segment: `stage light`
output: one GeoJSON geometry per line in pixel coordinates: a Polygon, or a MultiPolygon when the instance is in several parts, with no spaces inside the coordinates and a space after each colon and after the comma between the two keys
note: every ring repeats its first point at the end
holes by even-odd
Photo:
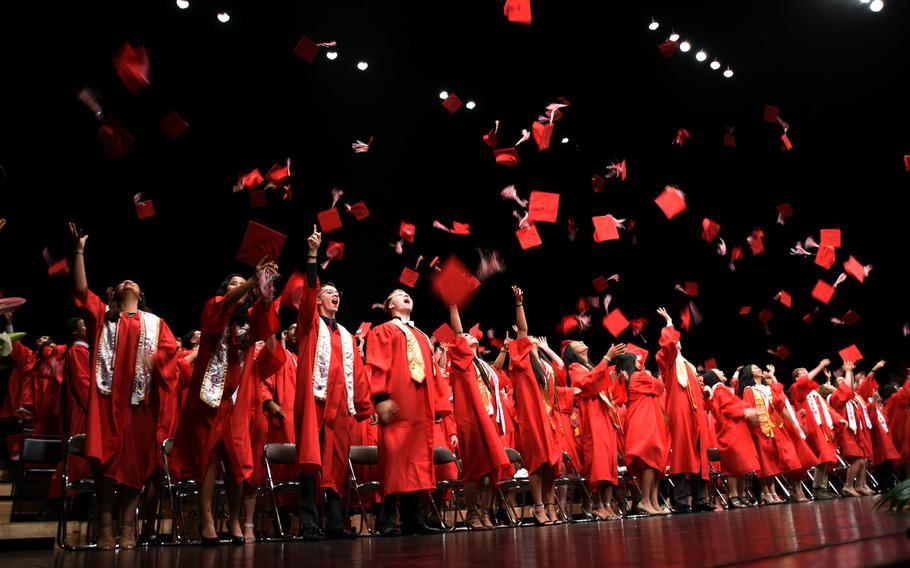
{"type": "Polygon", "coordinates": [[[561,141],[563,144],[567,144],[569,142],[569,138],[568,137],[564,137],[561,141]]]}
{"type": "Polygon", "coordinates": [[[221,12],[217,14],[217,19],[222,23],[227,23],[230,19],[230,15],[226,12],[221,12]]]}
{"type": "Polygon", "coordinates": [[[876,13],[881,11],[882,10],[884,6],[884,2],[881,0],[873,0],[870,4],[869,6],[871,11],[876,13]]]}
{"type": "Polygon", "coordinates": [[[668,38],[669,41],[674,42],[678,41],[680,37],[678,33],[674,32],[672,32],[668,38]]]}
{"type": "Polygon", "coordinates": [[[476,103],[473,101],[468,101],[465,106],[466,106],[467,109],[472,110],[476,107],[476,103]]]}
{"type": "Polygon", "coordinates": [[[658,29],[660,25],[658,22],[652,19],[652,20],[648,27],[649,30],[654,31],[658,29]]]}
{"type": "Polygon", "coordinates": [[[362,71],[365,71],[368,67],[368,63],[365,61],[361,61],[357,63],[357,68],[362,71]]]}
{"type": "Polygon", "coordinates": [[[692,46],[691,46],[690,42],[686,41],[682,41],[679,45],[679,48],[681,52],[685,53],[690,51],[692,46]]]}
{"type": "Polygon", "coordinates": [[[447,99],[449,97],[449,93],[447,91],[443,90],[444,91],[440,91],[439,96],[440,99],[443,100],[447,99]]]}
{"type": "Polygon", "coordinates": [[[697,52],[695,57],[697,61],[702,62],[706,60],[707,59],[707,55],[705,51],[703,50],[699,50],[701,51],[697,52]]]}
{"type": "Polygon", "coordinates": [[[726,78],[732,78],[734,74],[733,70],[729,68],[728,68],[724,71],[723,76],[726,78]]]}
{"type": "Polygon", "coordinates": [[[176,3],[177,7],[181,9],[182,10],[184,10],[188,8],[190,4],[188,0],[177,0],[176,3]]]}
{"type": "Polygon", "coordinates": [[[710,67],[712,70],[716,70],[720,69],[721,65],[716,59],[710,63],[710,67]]]}
{"type": "Polygon", "coordinates": [[[338,52],[334,51],[327,51],[326,54],[327,59],[332,60],[336,60],[338,56],[338,52]]]}

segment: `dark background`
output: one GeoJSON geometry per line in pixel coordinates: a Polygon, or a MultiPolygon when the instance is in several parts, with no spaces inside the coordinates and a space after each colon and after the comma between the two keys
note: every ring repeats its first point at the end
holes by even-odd
{"type": "MultiPolygon", "coordinates": [[[[47,246],[55,260],[69,253],[65,221],[77,220],[90,235],[86,251],[90,285],[97,293],[127,277],[136,280],[178,336],[197,325],[202,306],[227,273],[246,269],[234,259],[247,222],[254,219],[289,235],[280,264],[285,275],[301,264],[316,212],[331,205],[331,187],[344,188],[346,203],[365,200],[373,215],[361,224],[342,211],[343,229],[324,238],[345,242],[345,257],[322,274],[344,290],[341,320],[353,329],[361,320],[383,320],[370,306],[382,300],[420,253],[425,257],[415,291],[415,318],[428,333],[445,319],[445,307],[429,293],[428,260],[456,253],[473,269],[479,247],[500,250],[508,269],[485,283],[462,319],[502,335],[514,316],[508,285],[521,284],[532,333],[562,339],[553,331],[560,317],[573,312],[577,296],[593,295],[592,278],[621,273],[609,293],[628,318],[648,317],[644,348],[656,350],[657,306],[666,305],[677,322],[686,298],[672,287],[688,279],[701,284],[697,303],[705,319],[683,338],[685,352],[696,364],[713,355],[727,372],[745,362],[776,362],[784,375],[855,342],[866,356],[865,367],[884,356],[898,373],[908,346],[901,329],[909,314],[904,272],[907,246],[905,153],[910,153],[908,74],[910,5],[892,0],[876,15],[855,0],[732,2],[609,2],[533,1],[532,27],[507,23],[498,0],[476,2],[195,2],[184,12],[169,1],[30,4],[30,13],[3,16],[5,62],[0,161],[7,173],[0,189],[0,215],[9,221],[1,236],[0,291],[30,300],[15,316],[17,330],[59,334],[73,311],[66,278],[50,279],[40,252],[47,246]],[[500,146],[509,146],[557,96],[571,101],[545,153],[526,141],[518,168],[499,167],[480,138],[500,119],[500,146]],[[525,252],[518,247],[511,202],[500,200],[498,191],[511,183],[525,199],[534,188],[561,194],[558,223],[538,225],[544,245],[525,252]],[[268,207],[252,209],[246,193],[231,194],[238,173],[282,162],[289,155],[295,168],[292,203],[272,193],[268,207]],[[135,147],[123,161],[110,161],[97,141],[98,121],[75,97],[87,85],[101,93],[103,108],[135,136],[135,147]],[[149,49],[152,86],[139,97],[128,94],[115,73],[110,58],[125,40],[149,49]],[[832,284],[850,254],[875,267],[864,285],[848,279],[810,327],[801,318],[818,305],[809,295],[819,277],[832,284]],[[837,264],[830,272],[788,252],[796,241],[837,226],[844,231],[837,264]],[[717,220],[728,246],[744,245],[744,259],[734,272],[700,237],[702,217],[717,220]],[[618,242],[593,244],[590,216],[605,214],[636,220],[635,244],[627,231],[618,242]],[[292,53],[300,35],[338,43],[339,59],[307,63],[292,53]],[[668,222],[652,201],[668,183],[687,192],[689,211],[668,222]],[[620,158],[628,160],[628,181],[608,180],[606,192],[594,194],[589,178],[620,158]],[[781,152],[779,126],[762,122],[764,105],[776,105],[791,126],[792,152],[781,152]],[[667,60],[656,51],[673,27],[696,48],[667,60]],[[171,109],[186,118],[191,128],[174,142],[157,125],[171,109]],[[417,224],[416,243],[398,257],[392,248],[402,219],[417,224]],[[693,59],[700,46],[736,71],[730,80],[693,59]],[[478,106],[449,115],[437,95],[443,88],[478,106]],[[140,190],[155,203],[156,217],[137,221],[131,196],[140,190]],[[431,227],[432,220],[469,222],[472,237],[451,236],[431,227]],[[764,229],[766,254],[753,258],[744,239],[756,228],[764,229]],[[855,327],[835,327],[828,321],[852,308],[863,317],[855,327]],[[791,202],[796,216],[777,226],[777,204],[791,202]],[[794,352],[784,364],[765,352],[783,343],[794,352]],[[370,153],[354,155],[350,143],[375,136],[370,153]],[[775,311],[768,336],[756,316],[765,306],[775,311]],[[736,126],[737,149],[722,146],[724,126],[736,126]],[[781,288],[793,294],[792,310],[772,299],[781,288]],[[671,144],[679,127],[693,136],[683,147],[671,144]],[[569,218],[579,226],[576,242],[568,242],[569,218]],[[232,14],[227,25],[214,17],[221,8],[232,14]],[[646,28],[653,16],[663,24],[655,33],[646,28]],[[754,306],[751,317],[736,315],[743,305],[754,306]],[[354,68],[359,58],[370,62],[366,73],[354,68]]],[[[597,314],[585,338],[599,355],[610,343],[597,314]]]]}

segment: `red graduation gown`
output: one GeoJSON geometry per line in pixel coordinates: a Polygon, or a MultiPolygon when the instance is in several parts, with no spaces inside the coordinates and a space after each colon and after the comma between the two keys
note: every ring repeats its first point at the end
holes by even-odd
{"type": "MultiPolygon", "coordinates": [[[[91,372],[86,417],[86,457],[100,464],[102,474],[126,486],[140,490],[155,468],[160,450],[157,437],[159,408],[162,392],[173,390],[176,378],[175,361],[177,342],[164,320],[161,320],[158,345],[146,401],[136,405],[131,404],[131,399],[138,343],[142,327],[139,315],[130,317],[123,312],[119,318],[112,391],[110,395],[101,394],[95,383],[95,375],[91,372]]],[[[96,346],[104,330],[106,305],[89,290],[84,298],[75,297],[76,306],[85,310],[85,323],[96,346]]],[[[97,365],[98,352],[92,354],[92,370],[97,365]]]]}
{"type": "Polygon", "coordinates": [[[890,430],[884,411],[873,399],[874,393],[878,391],[879,387],[874,375],[867,375],[858,387],[857,392],[867,403],[867,411],[872,423],[870,434],[872,451],[871,464],[878,465],[887,461],[899,461],[900,455],[895,446],[891,437],[890,430]]]}
{"type": "Polygon", "coordinates": [[[663,477],[669,459],[671,439],[664,410],[661,405],[660,397],[664,392],[664,384],[658,379],[645,372],[636,372],[630,378],[629,391],[629,402],[625,417],[624,461],[629,471],[635,476],[640,478],[645,469],[656,469],[658,477],[663,477]]]}
{"type": "Polygon", "coordinates": [[[581,432],[580,441],[584,458],[583,468],[584,474],[592,485],[604,481],[616,486],[618,482],[618,456],[617,439],[619,435],[619,417],[609,391],[612,381],[605,362],[601,361],[597,366],[590,370],[577,363],[572,363],[569,368],[571,384],[583,391],[576,397],[579,407],[581,432]]]}
{"type": "MultiPolygon", "coordinates": [[[[91,356],[89,349],[85,344],[78,342],[71,345],[67,352],[64,377],[65,409],[65,438],[85,432],[86,426],[86,415],[89,393],[91,387],[92,376],[90,364],[91,356]]],[[[69,461],[70,477],[77,480],[91,475],[88,461],[84,458],[71,456],[69,461]]]]}
{"type": "Polygon", "coordinates": [[[495,394],[489,392],[493,385],[485,385],[490,400],[484,401],[481,396],[480,381],[474,362],[474,354],[464,338],[459,336],[447,352],[451,366],[450,379],[454,393],[454,416],[458,431],[459,453],[462,459],[462,479],[467,482],[477,482],[484,476],[490,474],[492,483],[496,483],[508,470],[510,465],[494,423],[487,412],[486,406],[487,402],[495,407],[495,394]]]}
{"type": "Polygon", "coordinates": [[[557,472],[561,461],[561,449],[557,446],[550,417],[545,407],[541,391],[531,365],[531,356],[532,344],[528,338],[515,339],[509,344],[510,364],[510,377],[513,384],[519,434],[518,449],[522,456],[526,468],[529,473],[534,473],[542,466],[547,465],[557,472]]]}
{"type": "Polygon", "coordinates": [[[672,327],[665,327],[662,331],[660,341],[660,349],[656,356],[657,361],[666,391],[666,411],[669,418],[669,429],[671,437],[670,474],[687,473],[700,473],[703,479],[709,479],[710,472],[707,457],[708,440],[707,435],[707,418],[704,406],[704,398],[699,386],[698,379],[690,366],[686,365],[686,388],[681,385],[677,376],[676,358],[679,351],[678,342],[681,334],[672,327]]]}
{"type": "Polygon", "coordinates": [[[910,381],[906,381],[891,397],[886,400],[884,410],[894,445],[900,457],[897,463],[902,464],[910,463],[910,406],[910,381]]]}
{"type": "Polygon", "coordinates": [[[12,361],[12,367],[7,388],[7,394],[0,409],[0,419],[13,420],[17,418],[14,413],[22,406],[21,401],[23,394],[31,390],[33,383],[28,371],[34,366],[35,353],[19,341],[12,343],[12,351],[9,356],[12,361]]]}
{"type": "Polygon", "coordinates": [[[32,388],[25,391],[19,403],[33,412],[33,434],[41,436],[60,435],[63,431],[64,425],[62,419],[61,394],[66,353],[66,345],[58,345],[53,347],[43,347],[38,353],[30,372],[31,379],[30,383],[32,388]]]}
{"type": "MultiPolygon", "coordinates": [[[[829,464],[837,462],[835,434],[835,428],[830,427],[827,423],[822,405],[827,406],[827,402],[820,396],[812,395],[818,407],[818,421],[816,418],[808,399],[811,392],[817,392],[819,384],[805,375],[798,378],[790,390],[791,397],[796,408],[804,411],[805,415],[801,421],[806,437],[806,441],[818,459],[818,464],[829,464]]],[[[833,426],[836,426],[836,414],[829,406],[828,411],[831,416],[833,426]]]]}
{"type": "Polygon", "coordinates": [[[223,445],[232,478],[238,482],[252,475],[252,457],[249,436],[248,413],[255,387],[243,380],[241,370],[245,363],[252,360],[254,344],[277,330],[277,310],[258,299],[250,310],[248,336],[244,349],[235,344],[236,330],[232,329],[228,342],[227,361],[220,405],[216,409],[203,401],[200,396],[206,370],[222,339],[222,335],[227,328],[238,305],[225,306],[223,296],[217,296],[207,301],[202,315],[200,346],[188,394],[174,437],[174,447],[170,462],[171,474],[177,479],[203,479],[219,445],[223,445]],[[236,409],[240,422],[233,421],[232,416],[236,409]],[[236,394],[237,409],[232,398],[236,394]]]}
{"type": "Polygon", "coordinates": [[[855,391],[845,383],[841,383],[830,396],[829,403],[844,419],[849,421],[846,405],[851,405],[854,411],[856,430],[851,429],[849,423],[837,428],[837,437],[838,445],[843,456],[849,458],[872,458],[871,443],[868,447],[863,433],[867,428],[864,412],[855,399],[855,391]]]}
{"type": "Polygon", "coordinates": [[[434,422],[437,414],[444,416],[451,413],[451,404],[448,399],[448,391],[436,368],[432,348],[426,335],[416,329],[412,329],[420,349],[426,375],[422,382],[413,381],[408,364],[406,335],[393,323],[387,322],[371,329],[367,340],[366,353],[373,398],[390,398],[400,407],[390,423],[380,426],[379,457],[380,474],[384,492],[388,495],[435,489],[436,483],[433,460],[434,434],[434,422]]]}
{"type": "Polygon", "coordinates": [[[716,421],[717,445],[721,459],[721,468],[723,472],[732,477],[739,477],[760,469],[759,457],[749,429],[749,425],[745,420],[744,410],[748,407],[730,388],[722,385],[716,385],[711,399],[712,407],[712,413],[716,421]]]}
{"type": "Polygon", "coordinates": [[[294,413],[297,444],[298,462],[306,472],[321,468],[320,488],[329,488],[339,495],[344,495],[348,476],[348,457],[356,422],[368,418],[372,412],[369,380],[361,357],[354,344],[353,371],[353,382],[354,414],[350,414],[344,371],[342,337],[337,327],[330,328],[331,352],[325,396],[325,400],[316,400],[313,389],[313,372],[318,339],[320,317],[316,304],[319,283],[314,287],[304,286],[298,316],[297,336],[299,347],[299,357],[294,413]]]}
{"type": "Polygon", "coordinates": [[[775,409],[779,414],[783,425],[781,429],[788,439],[793,449],[789,462],[785,462],[785,471],[789,473],[803,471],[822,463],[807,443],[804,431],[794,423],[794,419],[798,423],[799,417],[794,415],[792,420],[788,415],[787,400],[782,383],[777,382],[771,385],[775,409]]]}
{"type": "MultiPolygon", "coordinates": [[[[783,421],[774,407],[772,397],[770,397],[765,407],[766,414],[765,419],[769,429],[769,433],[763,432],[760,425],[750,425],[750,429],[758,454],[760,465],[759,477],[765,477],[775,476],[788,470],[794,463],[798,463],[798,458],[795,454],[795,450],[789,439],[782,432],[783,421]]],[[[762,395],[754,393],[754,387],[746,387],[743,392],[743,401],[748,406],[757,408],[756,397],[762,395]]]]}

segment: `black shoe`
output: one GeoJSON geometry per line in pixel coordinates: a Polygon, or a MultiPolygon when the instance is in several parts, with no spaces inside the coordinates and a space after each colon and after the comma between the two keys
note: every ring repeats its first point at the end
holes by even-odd
{"type": "Polygon", "coordinates": [[[715,507],[707,503],[700,503],[692,505],[691,509],[692,512],[715,512],[715,507]]]}
{"type": "Polygon", "coordinates": [[[378,531],[378,535],[382,537],[400,537],[402,534],[401,530],[397,527],[393,525],[386,526],[381,526],[378,531]]]}
{"type": "Polygon", "coordinates": [[[428,525],[424,522],[414,522],[410,523],[403,523],[401,527],[401,535],[436,535],[445,532],[442,528],[428,525]]]}
{"type": "Polygon", "coordinates": [[[684,514],[693,512],[692,508],[687,504],[672,504],[672,511],[677,514],[684,514]]]}
{"type": "Polygon", "coordinates": [[[324,540],[326,536],[324,532],[320,528],[316,527],[308,527],[306,528],[302,528],[299,534],[302,539],[309,542],[315,542],[324,540]]]}
{"type": "Polygon", "coordinates": [[[335,529],[327,529],[325,534],[325,538],[329,540],[340,540],[355,539],[359,537],[358,533],[347,531],[341,528],[337,528],[335,529]]]}
{"type": "Polygon", "coordinates": [[[200,535],[201,545],[205,547],[217,547],[220,543],[220,539],[217,537],[207,537],[200,535]]]}

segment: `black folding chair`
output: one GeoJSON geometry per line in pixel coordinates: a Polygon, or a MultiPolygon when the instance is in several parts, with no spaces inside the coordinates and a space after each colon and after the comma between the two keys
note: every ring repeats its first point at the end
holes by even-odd
{"type": "Polygon", "coordinates": [[[447,525],[445,521],[445,501],[441,512],[432,493],[429,496],[431,505],[440,522],[442,528],[451,531],[455,530],[459,517],[461,517],[458,501],[459,495],[463,495],[463,482],[461,478],[461,467],[456,455],[447,448],[441,447],[435,447],[433,456],[434,466],[445,465],[451,463],[455,463],[458,470],[458,479],[454,480],[441,480],[437,481],[436,493],[443,493],[450,490],[454,493],[452,499],[454,514],[452,526],[447,525]]]}
{"type": "Polygon", "coordinates": [[[381,483],[377,481],[372,481],[360,483],[356,476],[354,465],[367,466],[373,466],[378,465],[378,446],[351,446],[349,453],[349,479],[350,487],[345,499],[346,518],[350,518],[351,497],[356,495],[358,508],[361,512],[361,519],[360,532],[362,532],[365,523],[369,534],[375,534],[374,528],[370,526],[363,501],[362,495],[373,492],[381,492],[382,488],[381,483]]]}
{"type": "MultiPolygon", "coordinates": [[[[511,503],[506,496],[526,492],[530,489],[530,482],[529,477],[516,477],[514,476],[508,479],[499,481],[496,486],[496,492],[502,507],[506,510],[509,520],[510,525],[514,527],[524,526],[524,512],[525,506],[524,501],[520,508],[520,515],[517,519],[511,503]]],[[[505,448],[505,452],[511,464],[517,472],[525,468],[522,456],[518,451],[512,448],[505,448]]]]}
{"type": "Polygon", "coordinates": [[[22,517],[25,501],[46,501],[47,491],[51,479],[57,470],[57,465],[63,458],[63,442],[57,437],[29,437],[24,439],[19,457],[20,473],[13,486],[12,496],[13,502],[11,514],[11,520],[16,520],[22,517]],[[32,491],[28,491],[27,486],[39,486],[32,491]]]}
{"type": "Polygon", "coordinates": [[[718,448],[707,448],[707,455],[710,470],[709,474],[711,489],[715,496],[721,500],[722,506],[726,509],[728,505],[729,497],[729,491],[727,487],[727,478],[726,474],[716,468],[713,464],[720,461],[720,454],[718,448]]]}
{"type": "MultiPolygon", "coordinates": [[[[168,438],[163,441],[161,449],[163,461],[163,477],[161,501],[168,500],[172,514],[171,540],[170,544],[185,544],[198,541],[192,541],[187,538],[184,499],[188,497],[194,497],[198,498],[200,490],[200,483],[196,480],[190,480],[174,481],[169,468],[169,461],[173,448],[173,438],[168,438]]],[[[159,510],[156,525],[156,533],[160,534],[161,524],[163,513],[163,508],[159,503],[159,510]]]]}
{"type": "Polygon", "coordinates": [[[593,514],[584,510],[584,503],[592,504],[592,498],[587,486],[589,481],[583,476],[570,456],[568,452],[563,451],[563,463],[564,465],[563,474],[555,480],[556,487],[566,487],[567,489],[580,489],[584,500],[581,504],[582,510],[582,519],[575,519],[557,497],[556,501],[562,516],[570,522],[574,523],[587,522],[593,520],[593,514]]]}
{"type": "Polygon", "coordinates": [[[96,529],[96,495],[94,479],[90,477],[79,479],[71,479],[69,466],[71,457],[85,457],[86,434],[82,433],[70,437],[67,442],[67,451],[64,455],[62,483],[62,497],[56,542],[63,550],[82,550],[95,548],[97,538],[96,529]],[[68,520],[74,497],[81,494],[91,494],[91,502],[88,521],[88,542],[81,545],[70,544],[68,540],[68,520]]]}
{"type": "Polygon", "coordinates": [[[297,465],[296,445],[289,443],[269,443],[264,446],[265,480],[270,496],[279,534],[279,539],[266,538],[265,540],[279,540],[287,538],[287,533],[282,522],[276,494],[280,492],[299,492],[300,488],[299,480],[286,481],[275,484],[272,471],[272,465],[297,465]]]}

